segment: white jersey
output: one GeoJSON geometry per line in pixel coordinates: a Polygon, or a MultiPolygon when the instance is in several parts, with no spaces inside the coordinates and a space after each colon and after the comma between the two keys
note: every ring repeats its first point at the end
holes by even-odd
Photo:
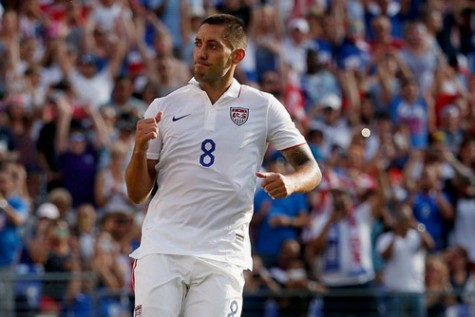
{"type": "Polygon", "coordinates": [[[253,211],[253,201],[257,180],[255,173],[259,171],[268,143],[272,144],[276,149],[281,150],[306,143],[305,139],[295,125],[283,105],[271,95],[248,86],[241,85],[235,80],[225,94],[213,105],[204,91],[200,89],[197,82],[193,78],[189,84],[162,98],[154,100],[145,113],[145,118],[154,117],[160,110],[164,113],[159,125],[159,136],[150,142],[146,158],[159,161],[156,167],[158,174],[158,189],[151,201],[143,224],[141,246],[130,256],[137,258],[153,253],[192,255],[215,260],[233,263],[246,269],[251,269],[252,265],[249,233],[249,225],[253,211]]]}

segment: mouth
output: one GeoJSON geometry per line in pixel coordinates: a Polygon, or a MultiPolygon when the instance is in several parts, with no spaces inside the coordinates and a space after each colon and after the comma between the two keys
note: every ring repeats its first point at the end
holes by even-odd
{"type": "Polygon", "coordinates": [[[209,65],[210,64],[200,61],[195,61],[194,64],[195,67],[208,67],[209,65]]]}

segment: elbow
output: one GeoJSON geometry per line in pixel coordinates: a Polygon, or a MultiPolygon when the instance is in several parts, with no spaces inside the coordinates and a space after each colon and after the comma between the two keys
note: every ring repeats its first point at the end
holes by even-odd
{"type": "Polygon", "coordinates": [[[137,193],[135,193],[128,191],[128,198],[131,202],[135,204],[139,204],[143,202],[145,199],[145,197],[142,197],[144,196],[137,193]]]}
{"type": "Polygon", "coordinates": [[[322,174],[321,170],[318,165],[319,164],[315,164],[315,170],[313,174],[312,181],[312,185],[311,183],[312,189],[317,187],[317,186],[321,184],[323,175],[322,174]]]}
{"type": "Polygon", "coordinates": [[[127,196],[129,200],[130,201],[135,204],[140,204],[144,202],[151,194],[153,189],[153,187],[148,190],[149,191],[139,189],[138,191],[137,189],[128,187],[127,192],[127,196]]]}

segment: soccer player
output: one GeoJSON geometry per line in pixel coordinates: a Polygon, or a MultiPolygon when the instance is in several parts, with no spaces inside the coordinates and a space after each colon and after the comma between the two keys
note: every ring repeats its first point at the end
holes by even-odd
{"type": "Polygon", "coordinates": [[[194,64],[194,76],[187,85],[151,103],[142,119],[137,122],[134,151],[126,171],[126,179],[129,198],[136,203],[142,202],[149,197],[156,182],[158,188],[150,202],[142,227],[141,245],[131,255],[135,260],[135,316],[172,317],[210,316],[239,317],[242,309],[243,271],[252,268],[249,231],[249,225],[253,211],[253,200],[258,177],[262,180],[261,186],[275,199],[286,197],[293,193],[310,191],[321,182],[321,172],[304,138],[292,121],[284,106],[271,95],[239,83],[234,77],[235,69],[246,55],[246,35],[242,21],[230,15],[218,14],[204,19],[196,36],[193,54],[194,64]],[[259,171],[268,144],[281,151],[294,170],[285,175],[259,171]]]}

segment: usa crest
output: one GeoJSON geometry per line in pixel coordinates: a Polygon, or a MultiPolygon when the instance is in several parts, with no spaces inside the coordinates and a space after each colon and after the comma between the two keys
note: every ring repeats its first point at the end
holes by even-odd
{"type": "Polygon", "coordinates": [[[231,107],[230,110],[230,117],[233,122],[237,125],[240,126],[244,124],[248,119],[249,115],[249,110],[248,108],[236,107],[231,107]]]}

